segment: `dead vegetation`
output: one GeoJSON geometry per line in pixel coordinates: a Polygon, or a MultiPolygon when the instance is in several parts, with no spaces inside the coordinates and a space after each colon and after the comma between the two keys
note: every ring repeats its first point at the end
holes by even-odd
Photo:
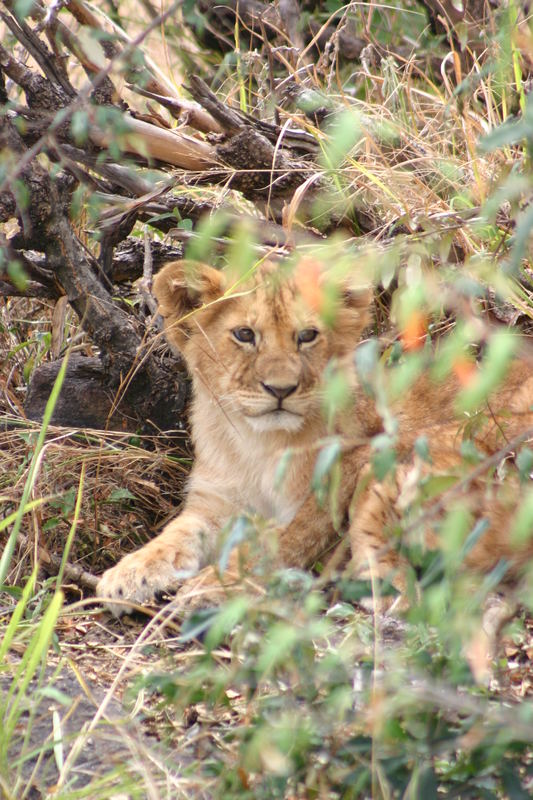
{"type": "Polygon", "coordinates": [[[374,334],[386,331],[392,349],[403,319],[395,311],[395,291],[426,291],[436,309],[443,277],[453,288],[453,313],[439,309],[430,332],[434,336],[483,311],[489,332],[496,325],[530,330],[531,318],[529,101],[533,40],[527,12],[493,3],[353,4],[230,2],[173,3],[161,13],[147,0],[122,4],[36,1],[27,6],[11,1],[0,4],[0,505],[4,523],[20,509],[47,400],[66,352],[70,363],[39,460],[2,599],[0,625],[7,652],[2,678],[4,723],[19,696],[25,715],[10,735],[12,765],[0,743],[0,790],[8,797],[75,797],[250,797],[530,797],[532,735],[528,704],[509,710],[497,695],[513,702],[531,695],[531,624],[526,615],[514,621],[491,681],[492,696],[473,686],[463,653],[477,619],[471,591],[448,575],[426,589],[407,634],[357,610],[357,588],[340,580],[326,587],[309,576],[274,576],[265,594],[186,623],[170,609],[147,621],[113,622],[91,605],[91,581],[123,553],[140,545],[177,508],[190,457],[185,438],[187,382],[180,360],[163,343],[150,292],[152,274],[167,260],[186,256],[249,268],[263,256],[313,248],[332,237],[373,262],[379,284],[374,334]],[[91,762],[83,778],[63,759],[84,745],[80,731],[128,745],[113,759],[91,762]],[[48,657],[44,622],[71,530],[75,529],[62,582],[72,605],[55,618],[55,654],[48,657]],[[56,720],[73,715],[68,741],[46,774],[35,767],[35,748],[46,739],[49,754],[56,720]],[[40,568],[15,636],[7,631],[34,565],[40,568]],[[123,706],[107,707],[129,687],[125,705],[143,728],[131,737],[119,721],[123,706]],[[23,655],[40,651],[49,668],[39,678],[23,655]],[[164,753],[152,747],[151,734],[165,740],[164,753]],[[38,738],[23,741],[30,727],[38,738]]]}

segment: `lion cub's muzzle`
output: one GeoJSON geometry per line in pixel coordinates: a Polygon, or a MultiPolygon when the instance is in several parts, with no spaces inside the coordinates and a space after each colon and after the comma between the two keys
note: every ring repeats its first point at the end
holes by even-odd
{"type": "Polygon", "coordinates": [[[283,400],[293,394],[297,389],[299,385],[298,383],[287,385],[278,385],[261,382],[261,385],[266,392],[274,397],[278,400],[278,410],[281,410],[283,405],[283,400]]]}

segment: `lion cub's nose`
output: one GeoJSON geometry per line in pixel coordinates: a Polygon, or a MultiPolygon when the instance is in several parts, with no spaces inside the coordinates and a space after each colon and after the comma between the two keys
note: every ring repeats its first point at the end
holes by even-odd
{"type": "Polygon", "coordinates": [[[295,392],[298,387],[298,383],[292,385],[284,386],[278,386],[261,382],[265,390],[279,400],[283,400],[290,395],[295,392]]]}

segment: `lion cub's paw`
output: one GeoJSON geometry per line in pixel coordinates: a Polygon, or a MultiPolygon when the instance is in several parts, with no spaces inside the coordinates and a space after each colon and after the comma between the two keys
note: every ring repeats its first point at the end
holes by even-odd
{"type": "Polygon", "coordinates": [[[124,557],[117,565],[107,570],[97,584],[96,594],[104,600],[109,610],[117,617],[129,612],[128,603],[140,605],[152,602],[159,593],[173,593],[188,575],[197,569],[197,564],[181,565],[179,558],[163,557],[157,554],[148,554],[142,549],[124,557]],[[176,567],[176,563],[180,564],[180,568],[176,567]],[[114,603],[113,599],[121,602],[114,603]]]}

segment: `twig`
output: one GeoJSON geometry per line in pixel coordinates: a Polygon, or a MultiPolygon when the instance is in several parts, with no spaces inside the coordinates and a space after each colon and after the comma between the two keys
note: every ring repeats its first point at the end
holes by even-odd
{"type": "Polygon", "coordinates": [[[26,281],[23,286],[18,287],[11,283],[8,277],[0,274],[0,297],[30,297],[42,299],[57,299],[59,296],[59,292],[51,287],[43,285],[35,281],[26,281]]]}
{"type": "Polygon", "coordinates": [[[145,226],[144,233],[144,250],[143,275],[141,279],[138,283],[138,289],[144,304],[154,318],[157,313],[157,304],[151,292],[152,288],[153,268],[153,262],[150,241],[148,235],[147,225],[145,226]]]}
{"type": "Polygon", "coordinates": [[[407,535],[427,522],[440,513],[446,510],[449,506],[449,500],[459,494],[469,487],[471,483],[481,476],[492,467],[496,466],[520,444],[533,436],[533,426],[528,428],[508,442],[505,446],[486,459],[461,480],[442,494],[438,501],[437,501],[420,516],[404,529],[403,533],[407,535]]]}
{"type": "MultiPolygon", "coordinates": [[[[116,65],[117,56],[109,61],[94,77],[91,84],[83,88],[68,106],[61,108],[45,132],[21,157],[18,162],[0,182],[0,192],[4,191],[24,170],[43,149],[46,142],[53,138],[59,128],[69,122],[75,112],[83,107],[94,90],[104,83],[116,65]]],[[[126,58],[133,54],[151,32],[169,18],[181,4],[181,0],[175,0],[167,9],[156,18],[136,37],[126,46],[120,55],[121,58],[126,58]]],[[[8,74],[8,65],[17,70],[22,70],[32,76],[32,72],[26,68],[22,68],[15,59],[11,58],[5,49],[0,47],[0,64],[8,74]]],[[[14,76],[10,74],[14,81],[22,85],[14,76]]]]}
{"type": "MultiPolygon", "coordinates": [[[[64,576],[81,587],[94,593],[98,581],[98,577],[78,566],[67,562],[64,568],[64,576]]],[[[53,576],[58,574],[62,560],[60,556],[50,553],[42,548],[39,548],[39,555],[41,559],[41,565],[49,575],[53,576]]],[[[32,547],[28,535],[20,533],[17,542],[19,548],[22,549],[32,547]]]]}
{"type": "MultiPolygon", "coordinates": [[[[19,24],[14,18],[4,13],[0,13],[0,17],[13,34],[39,65],[45,75],[52,76],[56,83],[59,84],[67,96],[72,98],[74,95],[74,90],[72,86],[62,70],[58,65],[57,61],[41,40],[32,32],[27,23],[23,22],[19,24]]],[[[5,4],[10,7],[11,3],[5,4]]]]}
{"type": "Polygon", "coordinates": [[[126,84],[127,88],[140,95],[157,102],[168,110],[171,115],[177,119],[185,115],[187,124],[202,132],[209,133],[222,133],[224,128],[209,114],[197,104],[183,99],[179,99],[154,92],[133,84],[126,84]]]}

